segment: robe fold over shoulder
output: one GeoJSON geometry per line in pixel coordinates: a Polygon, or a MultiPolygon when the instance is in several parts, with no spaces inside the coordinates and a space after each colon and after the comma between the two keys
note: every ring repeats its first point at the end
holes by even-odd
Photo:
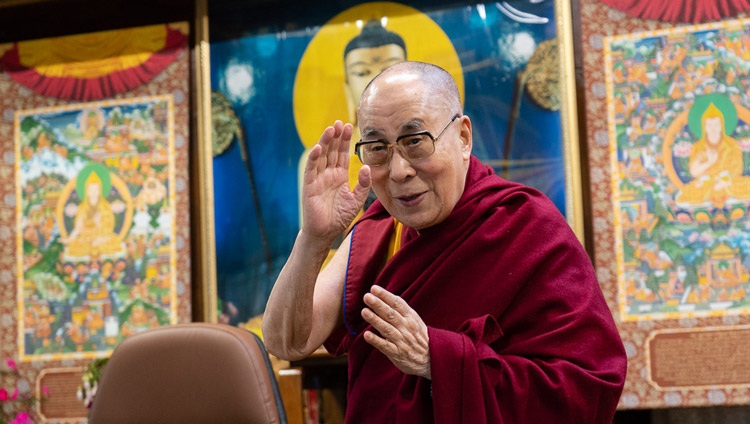
{"type": "Polygon", "coordinates": [[[349,374],[346,422],[351,423],[607,423],[611,423],[625,380],[627,362],[622,342],[589,258],[562,215],[546,197],[534,189],[502,179],[472,155],[465,191],[449,217],[439,224],[417,232],[404,228],[401,249],[388,261],[386,255],[395,222],[377,200],[353,229],[343,300],[344,320],[324,344],[333,355],[349,354],[349,374]],[[428,328],[432,380],[402,373],[382,354],[364,340],[363,331],[371,327],[359,315],[364,306],[363,297],[374,283],[402,297],[422,317],[428,328]]]}

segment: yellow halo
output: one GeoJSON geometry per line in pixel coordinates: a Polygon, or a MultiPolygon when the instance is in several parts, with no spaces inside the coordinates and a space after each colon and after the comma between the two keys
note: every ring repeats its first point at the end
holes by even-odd
{"type": "Polygon", "coordinates": [[[406,45],[408,59],[430,63],[440,66],[450,73],[456,81],[462,101],[464,97],[464,84],[462,67],[454,46],[440,27],[425,14],[414,8],[391,2],[372,2],[355,6],[340,13],[324,24],[308,45],[299,63],[293,93],[293,106],[295,123],[301,143],[308,149],[316,144],[324,128],[338,119],[344,121],[349,120],[344,87],[345,80],[343,54],[347,42],[360,33],[362,24],[368,20],[377,19],[385,22],[384,26],[402,37],[406,45]]]}

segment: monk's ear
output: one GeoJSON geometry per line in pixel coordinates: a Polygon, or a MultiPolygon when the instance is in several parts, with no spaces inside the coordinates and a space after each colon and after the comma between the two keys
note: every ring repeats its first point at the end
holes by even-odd
{"type": "Polygon", "coordinates": [[[472,136],[472,127],[470,119],[467,115],[463,115],[459,118],[460,120],[460,134],[459,134],[462,145],[462,156],[467,162],[470,158],[473,145],[472,136]]]}

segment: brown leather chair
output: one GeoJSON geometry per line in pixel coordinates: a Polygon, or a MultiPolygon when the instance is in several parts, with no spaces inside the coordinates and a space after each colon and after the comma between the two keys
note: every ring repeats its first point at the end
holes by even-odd
{"type": "Polygon", "coordinates": [[[286,417],[276,381],[269,358],[261,341],[256,335],[243,329],[222,324],[190,323],[155,328],[128,337],[115,350],[103,370],[89,418],[91,424],[190,423],[286,423],[286,417]]]}

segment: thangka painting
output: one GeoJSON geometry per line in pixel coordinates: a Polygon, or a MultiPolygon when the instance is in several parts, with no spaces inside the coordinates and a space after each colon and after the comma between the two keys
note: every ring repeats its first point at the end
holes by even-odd
{"type": "Polygon", "coordinates": [[[86,404],[75,398],[82,370],[96,358],[106,358],[124,337],[159,325],[188,322],[192,319],[191,299],[190,150],[190,75],[189,22],[176,22],[18,41],[0,45],[0,182],[0,310],[0,357],[14,360],[27,390],[40,398],[45,386],[50,396],[36,412],[44,422],[85,422],[86,404]]]}
{"type": "Polygon", "coordinates": [[[606,77],[618,278],[618,303],[621,320],[628,321],[736,315],[750,313],[750,108],[750,20],[737,20],[605,38],[606,77]]]}
{"type": "Polygon", "coordinates": [[[17,179],[16,194],[18,265],[19,354],[22,359],[80,357],[108,352],[127,336],[147,328],[176,322],[175,248],[174,219],[175,189],[172,97],[168,95],[77,104],[39,109],[16,111],[15,119],[17,179]]]}
{"type": "MultiPolygon", "coordinates": [[[[466,114],[472,118],[474,154],[504,177],[541,189],[566,215],[566,177],[558,82],[559,72],[554,40],[557,34],[554,0],[533,1],[519,0],[466,5],[438,1],[380,2],[357,2],[347,9],[336,3],[298,3],[293,13],[278,14],[260,11],[264,6],[247,4],[247,11],[223,10],[210,3],[211,29],[211,78],[214,127],[214,194],[217,262],[217,287],[221,321],[260,331],[260,320],[271,288],[287,258],[300,227],[300,182],[307,155],[325,128],[337,119],[354,124],[353,142],[359,138],[355,111],[365,85],[385,66],[407,59],[434,63],[448,70],[457,82],[466,114]],[[266,18],[279,15],[285,19],[281,21],[266,18]]],[[[350,180],[353,184],[361,164],[352,150],[350,180]]]]}

